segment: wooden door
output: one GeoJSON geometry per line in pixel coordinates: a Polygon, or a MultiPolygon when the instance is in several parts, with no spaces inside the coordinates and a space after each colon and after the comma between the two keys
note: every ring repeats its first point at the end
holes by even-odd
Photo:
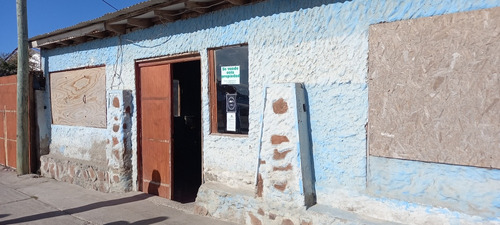
{"type": "Polygon", "coordinates": [[[172,155],[172,131],[171,126],[172,122],[171,107],[171,77],[170,64],[154,65],[147,65],[141,66],[139,63],[140,103],[140,118],[142,169],[142,191],[170,199],[172,198],[173,189],[172,176],[173,172],[172,155]]]}

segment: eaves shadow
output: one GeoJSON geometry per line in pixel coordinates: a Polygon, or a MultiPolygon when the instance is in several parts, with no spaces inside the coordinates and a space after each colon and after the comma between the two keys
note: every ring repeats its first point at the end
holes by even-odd
{"type": "MultiPolygon", "coordinates": [[[[14,219],[4,221],[0,221],[0,224],[9,224],[26,223],[43,219],[54,218],[54,217],[65,216],[102,208],[104,208],[112,206],[121,205],[129,203],[141,201],[151,197],[151,195],[145,194],[138,194],[133,196],[117,199],[106,201],[98,202],[78,207],[62,210],[53,211],[44,213],[37,214],[14,219]]],[[[163,220],[168,219],[162,217],[163,220]]]]}
{"type": "MultiPolygon", "coordinates": [[[[132,43],[174,36],[175,35],[184,34],[218,27],[222,27],[244,21],[250,20],[254,18],[266,17],[278,14],[292,12],[333,4],[341,4],[345,2],[354,1],[352,0],[307,0],[295,1],[269,0],[263,2],[225,9],[205,14],[198,17],[180,20],[170,23],[162,24],[141,30],[135,31],[127,34],[96,40],[73,46],[62,47],[44,51],[44,56],[50,56],[79,51],[84,51],[112,47],[128,43],[122,43],[122,39],[132,43]]],[[[148,48],[155,48],[165,43],[156,43],[148,48]]],[[[139,46],[144,48],[145,46],[139,46]]]]}

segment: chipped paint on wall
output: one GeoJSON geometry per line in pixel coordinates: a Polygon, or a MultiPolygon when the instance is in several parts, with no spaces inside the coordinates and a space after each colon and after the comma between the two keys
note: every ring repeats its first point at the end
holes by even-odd
{"type": "Polygon", "coordinates": [[[480,168],[433,163],[428,163],[406,160],[401,160],[378,157],[370,157],[368,184],[368,190],[376,196],[400,199],[405,201],[444,207],[464,212],[491,217],[499,217],[498,204],[500,197],[500,170],[480,168]]]}
{"type": "MultiPolygon", "coordinates": [[[[264,103],[261,94],[266,84],[291,82],[304,83],[309,107],[310,129],[318,203],[347,210],[360,206],[356,213],[373,213],[374,217],[406,223],[416,219],[407,213],[412,210],[419,211],[417,215],[440,214],[434,208],[426,212],[426,206],[416,205],[417,210],[403,204],[415,205],[405,200],[419,202],[428,197],[416,196],[409,200],[403,192],[388,194],[391,188],[397,188],[399,182],[390,182],[391,177],[380,174],[380,180],[373,179],[377,174],[367,174],[366,137],[365,125],[367,121],[368,100],[367,87],[368,28],[370,24],[445,14],[500,6],[500,2],[495,0],[451,0],[443,1],[423,0],[403,1],[381,0],[363,1],[359,0],[345,1],[314,0],[310,1],[288,1],[270,0],[261,3],[232,8],[194,18],[156,26],[124,35],[46,51],[42,51],[45,73],[81,67],[106,64],[106,90],[122,89],[131,91],[135,97],[135,60],[197,51],[201,56],[202,74],[203,161],[205,177],[213,177],[216,181],[241,189],[254,189],[260,115],[264,103]],[[233,136],[210,134],[208,82],[208,65],[207,48],[248,43],[249,49],[250,130],[248,136],[233,136]],[[366,191],[367,178],[376,185],[389,185],[374,197],[366,191]],[[403,199],[402,205],[396,204],[390,198],[403,199]]],[[[91,128],[56,126],[52,125],[52,147],[60,143],[75,145],[85,144],[64,141],[65,136],[78,138],[85,134],[94,133],[86,142],[98,142],[109,139],[110,134],[106,130],[100,131],[91,128]]],[[[498,216],[498,190],[490,185],[481,190],[489,196],[497,196],[485,210],[498,216]]],[[[419,182],[426,182],[442,175],[439,171],[428,170],[424,177],[407,174],[419,182]]],[[[399,172],[406,166],[421,167],[422,163],[402,164],[388,159],[399,172]]],[[[137,113],[134,106],[131,133],[137,134],[137,113]]],[[[132,159],[133,179],[137,177],[137,159],[135,154],[132,159]]],[[[441,212],[445,219],[439,221],[451,221],[455,212],[441,212]]],[[[479,205],[482,199],[466,197],[462,200],[479,205]]],[[[137,139],[134,134],[131,138],[134,155],[137,150],[137,139]]],[[[483,179],[489,179],[490,175],[486,172],[478,174],[483,179]]],[[[372,172],[388,172],[379,168],[370,167],[372,172]]],[[[469,194],[458,189],[460,197],[469,194]]],[[[475,213],[468,209],[464,209],[466,213],[475,213]]],[[[234,202],[243,201],[235,197],[234,202]]]]}

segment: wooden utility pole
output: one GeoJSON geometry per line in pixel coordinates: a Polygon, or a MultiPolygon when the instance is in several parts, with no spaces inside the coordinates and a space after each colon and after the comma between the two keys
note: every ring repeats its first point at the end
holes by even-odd
{"type": "Polygon", "coordinates": [[[18,58],[17,81],[17,174],[21,175],[29,173],[29,151],[28,110],[29,67],[28,39],[27,18],[27,11],[26,0],[16,0],[17,10],[18,45],[18,58]]]}

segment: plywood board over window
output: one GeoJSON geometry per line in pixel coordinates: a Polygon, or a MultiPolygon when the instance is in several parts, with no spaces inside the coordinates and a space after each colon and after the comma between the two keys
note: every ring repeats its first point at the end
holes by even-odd
{"type": "Polygon", "coordinates": [[[106,112],[105,67],[95,67],[68,71],[54,72],[50,74],[50,79],[52,110],[53,124],[102,128],[106,128],[106,112]]]}
{"type": "Polygon", "coordinates": [[[500,7],[483,10],[388,23],[370,25],[369,48],[369,149],[370,155],[376,156],[492,168],[500,168],[500,7]]]}

